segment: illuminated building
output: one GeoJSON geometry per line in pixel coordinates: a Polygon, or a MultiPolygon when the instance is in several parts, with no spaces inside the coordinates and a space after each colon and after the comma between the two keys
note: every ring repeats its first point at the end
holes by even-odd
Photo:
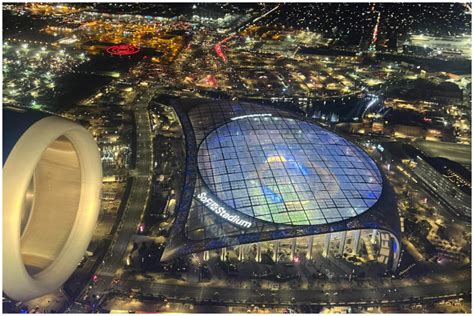
{"type": "Polygon", "coordinates": [[[83,127],[66,119],[32,111],[22,112],[4,109],[3,114],[4,121],[3,170],[3,291],[9,298],[19,301],[24,301],[50,293],[58,289],[71,275],[84,254],[90,241],[99,214],[102,179],[102,169],[98,147],[91,134],[83,127]]]}
{"type": "Polygon", "coordinates": [[[471,55],[471,35],[463,35],[451,36],[437,37],[428,35],[420,34],[412,34],[409,38],[407,42],[414,48],[418,48],[419,52],[423,49],[433,51],[436,55],[440,55],[448,57],[453,57],[451,56],[469,58],[471,55]]]}
{"type": "Polygon", "coordinates": [[[187,152],[186,178],[183,192],[175,214],[175,222],[162,259],[166,261],[186,254],[199,253],[206,259],[215,254],[223,260],[234,255],[240,262],[245,260],[284,262],[316,261],[318,257],[342,257],[362,262],[377,261],[395,270],[400,256],[399,221],[394,194],[374,161],[362,150],[345,139],[295,114],[271,107],[225,101],[180,100],[175,106],[185,133],[187,152]]]}

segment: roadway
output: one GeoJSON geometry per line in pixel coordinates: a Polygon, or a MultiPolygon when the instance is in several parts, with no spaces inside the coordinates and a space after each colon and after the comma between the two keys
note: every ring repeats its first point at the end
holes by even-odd
{"type": "Polygon", "coordinates": [[[136,136],[137,140],[136,145],[136,168],[130,172],[132,179],[132,186],[130,195],[124,213],[110,249],[104,260],[103,264],[96,273],[98,280],[92,291],[96,294],[102,294],[108,289],[113,279],[119,270],[125,265],[128,254],[128,248],[133,235],[136,233],[142,219],[148,200],[152,177],[151,176],[153,160],[152,147],[152,134],[147,107],[154,94],[151,88],[139,98],[134,111],[136,127],[136,136]]]}
{"type": "Polygon", "coordinates": [[[280,289],[276,291],[238,287],[238,281],[234,287],[214,287],[206,285],[183,285],[156,283],[152,281],[142,281],[128,280],[116,286],[115,290],[124,294],[129,293],[132,288],[140,288],[143,294],[163,295],[170,299],[175,300],[183,299],[189,301],[193,298],[198,302],[209,300],[218,300],[230,303],[272,303],[287,304],[296,302],[299,304],[320,303],[356,305],[371,304],[383,304],[399,302],[419,301],[419,298],[432,299],[471,293],[471,279],[460,274],[448,282],[444,279],[437,278],[433,279],[424,279],[415,283],[404,280],[389,280],[378,284],[374,282],[363,284],[353,282],[351,286],[338,289],[322,290],[320,286],[309,289],[280,289]]]}

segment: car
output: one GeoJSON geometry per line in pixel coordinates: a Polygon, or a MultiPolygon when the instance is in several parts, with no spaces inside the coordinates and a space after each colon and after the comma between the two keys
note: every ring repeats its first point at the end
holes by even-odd
{"type": "Polygon", "coordinates": [[[88,260],[87,256],[83,256],[81,260],[78,264],[78,268],[82,268],[87,261],[88,260]]]}
{"type": "Polygon", "coordinates": [[[141,293],[141,291],[142,291],[140,287],[134,287],[130,290],[134,293],[141,293]]]}

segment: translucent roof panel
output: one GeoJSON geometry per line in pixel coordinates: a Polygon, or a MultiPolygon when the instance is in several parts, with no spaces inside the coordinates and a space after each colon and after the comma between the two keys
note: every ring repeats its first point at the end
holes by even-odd
{"type": "Polygon", "coordinates": [[[219,127],[211,132],[200,145],[198,156],[199,171],[204,181],[219,199],[231,207],[241,212],[262,220],[277,223],[295,225],[316,225],[337,222],[363,213],[376,203],[382,191],[382,178],[378,169],[373,160],[363,151],[343,138],[312,123],[288,118],[268,116],[238,118],[219,127]]]}

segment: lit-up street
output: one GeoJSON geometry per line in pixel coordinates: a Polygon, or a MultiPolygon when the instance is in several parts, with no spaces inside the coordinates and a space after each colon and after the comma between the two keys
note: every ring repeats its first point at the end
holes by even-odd
{"type": "Polygon", "coordinates": [[[140,97],[135,105],[135,117],[137,140],[136,158],[137,160],[136,168],[131,171],[133,179],[131,191],[123,217],[109,254],[105,257],[103,265],[97,273],[99,279],[93,292],[102,294],[107,289],[114,278],[126,261],[131,238],[137,231],[144,211],[148,201],[148,196],[150,189],[150,175],[153,159],[151,147],[151,134],[150,123],[147,111],[147,106],[153,94],[149,92],[140,97]]]}

